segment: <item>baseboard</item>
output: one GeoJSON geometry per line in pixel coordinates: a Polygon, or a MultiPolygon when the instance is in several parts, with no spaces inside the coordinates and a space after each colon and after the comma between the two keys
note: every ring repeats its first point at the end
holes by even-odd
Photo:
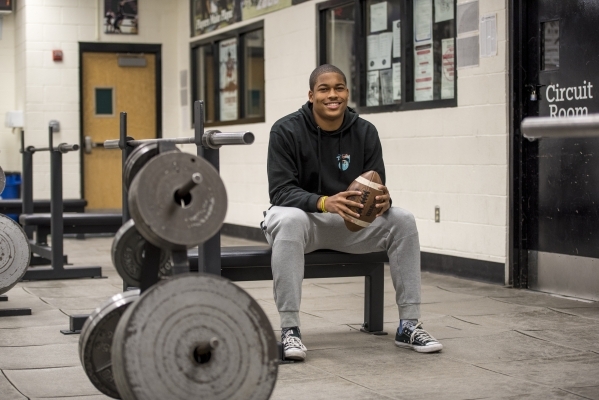
{"type": "MultiPolygon", "coordinates": [[[[466,258],[441,254],[421,252],[421,270],[429,272],[442,274],[490,283],[501,284],[505,284],[505,265],[501,263],[466,258]]],[[[257,227],[251,227],[233,224],[225,223],[221,229],[222,234],[235,237],[267,243],[264,235],[261,229],[257,227]]]]}
{"type": "Polygon", "coordinates": [[[443,274],[468,279],[497,284],[505,284],[505,265],[501,263],[480,260],[433,253],[421,252],[421,270],[429,272],[443,274]]]}
{"type": "Polygon", "coordinates": [[[257,241],[267,243],[265,236],[261,229],[257,227],[251,227],[239,225],[234,224],[224,223],[221,229],[221,234],[234,237],[257,241]]]}

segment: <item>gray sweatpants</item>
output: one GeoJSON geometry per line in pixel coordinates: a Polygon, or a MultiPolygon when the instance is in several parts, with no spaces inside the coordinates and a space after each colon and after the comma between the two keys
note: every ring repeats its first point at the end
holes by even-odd
{"type": "Polygon", "coordinates": [[[420,249],[417,229],[413,215],[404,209],[392,207],[382,216],[377,218],[370,226],[357,232],[350,232],[339,215],[331,213],[307,213],[295,207],[284,207],[274,206],[266,213],[264,224],[266,237],[272,248],[272,267],[274,283],[274,295],[281,321],[281,327],[300,326],[299,315],[301,298],[302,282],[304,275],[304,254],[320,249],[327,249],[357,254],[379,251],[387,251],[389,259],[392,280],[395,290],[400,319],[416,319],[420,317],[421,288],[420,265],[420,249]]]}

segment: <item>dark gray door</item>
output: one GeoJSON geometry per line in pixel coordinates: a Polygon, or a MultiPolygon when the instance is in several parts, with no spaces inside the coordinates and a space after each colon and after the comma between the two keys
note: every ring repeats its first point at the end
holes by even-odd
{"type": "MultiPolygon", "coordinates": [[[[522,173],[523,191],[522,204],[525,246],[528,251],[528,288],[598,300],[599,296],[599,138],[583,139],[567,138],[557,139],[544,139],[523,143],[522,173]]],[[[523,62],[526,72],[524,80],[525,90],[524,114],[530,116],[549,116],[553,118],[570,118],[599,112],[599,0],[537,0],[529,2],[523,62]]]]}

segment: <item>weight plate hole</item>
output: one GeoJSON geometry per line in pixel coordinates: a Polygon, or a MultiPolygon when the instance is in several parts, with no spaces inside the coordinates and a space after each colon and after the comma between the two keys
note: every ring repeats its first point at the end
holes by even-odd
{"type": "Polygon", "coordinates": [[[178,191],[177,190],[174,194],[174,199],[175,203],[183,208],[188,208],[192,200],[192,198],[191,193],[188,193],[183,196],[179,195],[178,191]]]}
{"type": "Polygon", "coordinates": [[[203,351],[198,348],[196,348],[193,353],[193,357],[196,363],[200,365],[205,364],[209,362],[212,354],[210,350],[203,350],[203,351]]]}

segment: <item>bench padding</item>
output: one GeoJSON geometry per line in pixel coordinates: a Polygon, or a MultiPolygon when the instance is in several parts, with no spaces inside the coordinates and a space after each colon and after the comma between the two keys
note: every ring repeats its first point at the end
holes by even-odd
{"type": "MultiPolygon", "coordinates": [[[[122,214],[118,213],[63,213],[63,225],[66,226],[78,227],[89,226],[107,226],[122,225],[122,214]]],[[[43,213],[41,214],[22,214],[19,218],[20,223],[24,226],[51,226],[51,214],[47,213],[43,213]]]]}
{"type": "MultiPolygon", "coordinates": [[[[22,199],[2,199],[0,202],[0,213],[15,213],[20,214],[22,211],[23,203],[22,199]]],[[[65,199],[63,202],[63,211],[68,212],[84,212],[84,210],[87,205],[87,201],[84,199],[65,199]]],[[[50,200],[33,200],[33,213],[46,213],[50,212],[50,200]]]]}

